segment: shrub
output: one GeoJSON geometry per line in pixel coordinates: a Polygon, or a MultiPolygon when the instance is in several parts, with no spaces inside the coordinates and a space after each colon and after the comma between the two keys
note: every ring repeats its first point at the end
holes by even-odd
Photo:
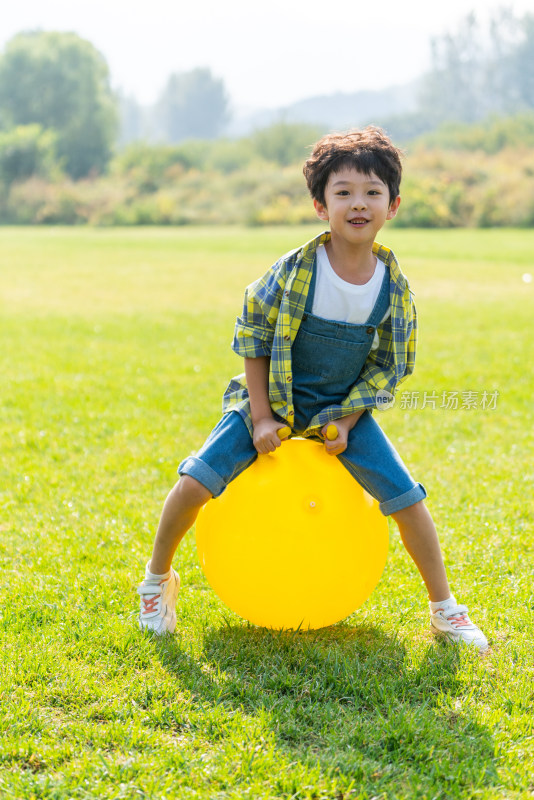
{"type": "Polygon", "coordinates": [[[59,183],[52,184],[38,177],[32,177],[26,181],[14,184],[7,195],[4,212],[4,221],[13,224],[106,224],[106,219],[114,223],[114,210],[128,200],[128,195],[124,188],[111,181],[99,180],[88,180],[75,182],[65,179],[59,183]]]}
{"type": "Polygon", "coordinates": [[[424,135],[417,140],[419,145],[430,149],[474,151],[480,150],[489,154],[495,154],[504,149],[515,147],[523,148],[525,147],[534,148],[534,111],[527,111],[508,117],[492,115],[481,122],[473,124],[454,122],[445,123],[432,132],[424,135]]]}
{"type": "MultiPolygon", "coordinates": [[[[276,150],[263,149],[261,156],[255,147],[262,140],[259,135],[235,141],[187,142],[175,146],[131,145],[116,157],[110,176],[74,182],[59,176],[51,141],[36,125],[29,130],[0,134],[0,153],[11,170],[9,183],[0,184],[0,221],[23,224],[46,223],[110,225],[267,224],[315,223],[316,219],[301,171],[302,154],[295,156],[296,162],[287,166],[265,160],[268,155],[277,159],[276,150]],[[6,144],[15,141],[24,169],[17,167],[6,144]]],[[[510,146],[493,153],[481,148],[471,150],[433,147],[420,140],[411,146],[406,159],[405,176],[401,189],[403,200],[400,211],[393,224],[400,227],[530,226],[534,225],[534,146],[510,146]]],[[[279,138],[266,135],[265,141],[272,145],[295,133],[293,126],[277,127],[279,138]]],[[[472,142],[481,141],[477,126],[472,126],[472,142]]],[[[502,128],[511,136],[511,128],[502,121],[502,128]]],[[[525,115],[524,130],[528,132],[529,116],[525,115]]]]}
{"type": "Polygon", "coordinates": [[[309,156],[310,148],[323,132],[315,126],[279,122],[268,127],[257,131],[250,137],[252,145],[257,154],[267,161],[283,166],[299,163],[303,163],[305,159],[309,156]]]}
{"type": "Polygon", "coordinates": [[[56,155],[56,147],[57,135],[51,130],[45,130],[39,125],[26,125],[16,127],[7,131],[0,132],[0,180],[8,187],[16,181],[21,181],[33,176],[55,180],[61,176],[61,170],[56,155]]]}

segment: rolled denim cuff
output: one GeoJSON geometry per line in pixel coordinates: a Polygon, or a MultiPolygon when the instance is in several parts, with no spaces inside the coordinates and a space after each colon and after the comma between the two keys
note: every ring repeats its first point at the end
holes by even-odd
{"type": "Polygon", "coordinates": [[[379,507],[382,514],[386,516],[408,507],[426,498],[427,497],[427,493],[424,487],[418,482],[413,488],[399,496],[390,500],[379,503],[379,507]]]}
{"type": "Polygon", "coordinates": [[[200,459],[193,456],[188,456],[178,467],[178,474],[183,475],[188,475],[194,478],[198,481],[216,497],[224,491],[226,485],[223,479],[208,465],[200,459]]]}

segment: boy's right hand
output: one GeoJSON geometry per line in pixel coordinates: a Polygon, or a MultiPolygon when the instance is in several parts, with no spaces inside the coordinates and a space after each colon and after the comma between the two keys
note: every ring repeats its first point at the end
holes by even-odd
{"type": "Polygon", "coordinates": [[[255,423],[253,427],[253,443],[256,449],[259,454],[267,454],[276,450],[281,444],[281,440],[277,432],[281,429],[287,427],[283,424],[271,418],[264,418],[255,423]]]}

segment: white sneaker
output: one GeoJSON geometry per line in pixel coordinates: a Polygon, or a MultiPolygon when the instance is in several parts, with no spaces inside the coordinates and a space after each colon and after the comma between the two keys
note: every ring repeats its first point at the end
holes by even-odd
{"type": "Polygon", "coordinates": [[[148,630],[160,635],[166,633],[173,633],[176,627],[176,602],[180,586],[180,579],[175,570],[171,568],[169,577],[158,582],[146,579],[138,586],[137,591],[141,597],[140,603],[139,626],[141,630],[148,630]]]}
{"type": "Polygon", "coordinates": [[[432,632],[437,636],[444,637],[456,643],[461,643],[471,645],[476,647],[482,652],[488,648],[488,642],[481,630],[468,618],[468,610],[466,606],[453,604],[436,610],[430,614],[432,632]]]}

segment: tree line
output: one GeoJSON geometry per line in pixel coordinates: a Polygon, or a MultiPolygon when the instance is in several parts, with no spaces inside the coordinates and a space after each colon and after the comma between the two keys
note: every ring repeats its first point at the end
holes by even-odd
{"type": "Polygon", "coordinates": [[[431,67],[421,80],[416,111],[382,120],[383,124],[396,139],[407,142],[446,123],[475,123],[492,116],[511,116],[534,108],[534,14],[527,13],[517,17],[509,8],[502,8],[495,11],[486,24],[481,24],[474,13],[468,13],[456,30],[434,37],[431,42],[431,67]]]}
{"type": "MultiPolygon", "coordinates": [[[[114,158],[104,176],[75,180],[65,176],[51,180],[36,175],[16,182],[0,193],[0,222],[14,224],[170,225],[199,224],[228,224],[267,225],[317,222],[302,174],[302,155],[317,137],[317,130],[280,123],[271,128],[238,140],[190,140],[174,145],[132,144],[114,158]]],[[[401,212],[392,224],[410,227],[443,227],[534,226],[534,110],[510,117],[487,120],[477,124],[451,123],[411,143],[406,149],[401,212]]]]}
{"type": "MultiPolygon", "coordinates": [[[[225,176],[233,175],[238,208],[245,197],[238,221],[280,221],[305,217],[295,168],[307,156],[307,146],[325,131],[308,126],[276,124],[235,141],[222,136],[231,109],[224,83],[204,67],[170,76],[153,110],[153,131],[160,144],[142,142],[147,122],[136,102],[113,94],[107,62],[92,44],[72,33],[31,32],[14,36],[0,56],[0,221],[95,221],[99,224],[201,221],[202,211],[169,210],[171,203],[188,199],[188,189],[198,170],[223,187],[225,176]],[[120,145],[120,120],[124,131],[125,119],[138,142],[120,145]],[[279,170],[267,179],[267,170],[279,170]],[[102,206],[95,212],[96,197],[102,206]]],[[[532,139],[534,106],[534,15],[500,11],[484,26],[470,13],[456,32],[444,34],[433,41],[432,67],[422,81],[418,112],[386,120],[367,120],[384,126],[410,153],[422,152],[420,148],[495,153],[514,146],[534,147],[532,139]]],[[[471,220],[492,218],[479,212],[471,220]]],[[[435,214],[428,224],[436,224],[435,214]]]]}
{"type": "MultiPolygon", "coordinates": [[[[141,111],[133,102],[119,97],[112,91],[108,66],[104,58],[91,43],[72,33],[46,32],[31,32],[18,34],[8,43],[0,59],[0,178],[19,180],[35,174],[51,178],[61,170],[74,179],[105,172],[118,148],[121,116],[137,139],[143,139],[144,127],[141,111]]],[[[155,112],[156,126],[152,133],[161,141],[176,142],[191,138],[214,138],[220,134],[228,118],[229,100],[223,81],[214,77],[209,69],[200,68],[184,73],[171,75],[156,105],[155,112]]]]}

